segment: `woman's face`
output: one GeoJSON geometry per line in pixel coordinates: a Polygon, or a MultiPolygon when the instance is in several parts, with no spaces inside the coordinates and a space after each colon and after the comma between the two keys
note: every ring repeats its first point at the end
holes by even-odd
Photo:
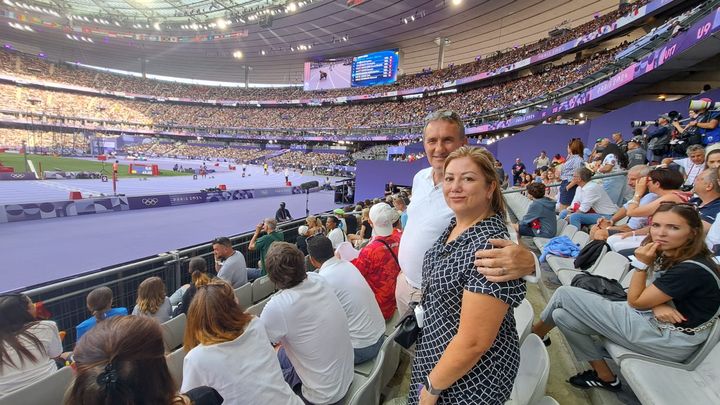
{"type": "Polygon", "coordinates": [[[486,179],[482,174],[479,167],[468,157],[453,159],[448,165],[445,171],[443,185],[443,191],[445,199],[449,207],[457,214],[482,211],[488,208],[495,188],[495,183],[488,183],[486,179]]]}
{"type": "Polygon", "coordinates": [[[650,229],[650,233],[652,241],[658,243],[658,251],[666,251],[676,249],[684,245],[689,240],[695,236],[693,231],[683,217],[673,212],[667,211],[655,213],[652,218],[652,224],[650,229]]]}
{"type": "Polygon", "coordinates": [[[550,181],[551,180],[555,178],[555,175],[554,170],[548,170],[547,173],[547,177],[550,181]]]}
{"type": "Polygon", "coordinates": [[[707,161],[706,163],[708,167],[708,168],[712,168],[716,169],[716,168],[720,167],[720,153],[712,153],[707,157],[707,161]]]}

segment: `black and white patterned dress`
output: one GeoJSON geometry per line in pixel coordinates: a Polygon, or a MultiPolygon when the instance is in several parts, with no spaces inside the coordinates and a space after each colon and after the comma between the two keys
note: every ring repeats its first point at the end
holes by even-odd
{"type": "MultiPolygon", "coordinates": [[[[449,226],[424,257],[422,276],[423,299],[422,304],[425,311],[424,326],[418,341],[413,367],[408,404],[417,405],[420,387],[425,384],[426,378],[438,362],[452,338],[458,333],[463,290],[489,295],[505,302],[512,308],[517,307],[524,298],[526,290],[524,281],[518,280],[502,283],[489,282],[473,265],[475,251],[490,248],[488,239],[508,239],[507,228],[500,215],[494,215],[466,230],[453,241],[445,244],[456,223],[454,217],[449,226]]],[[[513,312],[510,308],[502,321],[498,335],[490,348],[470,371],[442,393],[437,404],[503,404],[510,396],[519,365],[519,345],[513,312]]]]}

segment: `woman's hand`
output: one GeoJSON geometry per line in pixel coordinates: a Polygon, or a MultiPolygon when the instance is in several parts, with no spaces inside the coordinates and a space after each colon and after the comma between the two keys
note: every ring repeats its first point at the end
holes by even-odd
{"type": "Polygon", "coordinates": [[[428,392],[424,386],[422,386],[419,397],[419,405],[434,405],[438,402],[439,396],[432,395],[428,392]]]}
{"type": "Polygon", "coordinates": [[[658,321],[666,323],[675,324],[683,322],[687,320],[683,315],[670,305],[666,304],[660,304],[660,305],[653,307],[652,311],[655,317],[658,321]]]}
{"type": "Polygon", "coordinates": [[[642,246],[638,247],[634,252],[635,257],[641,262],[647,265],[649,265],[653,263],[657,257],[657,249],[658,245],[655,241],[642,246]]]}

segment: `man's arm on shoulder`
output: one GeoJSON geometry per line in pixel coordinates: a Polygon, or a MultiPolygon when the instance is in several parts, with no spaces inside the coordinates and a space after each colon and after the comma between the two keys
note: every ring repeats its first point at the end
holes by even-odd
{"type": "Polygon", "coordinates": [[[490,282],[503,282],[523,278],[527,281],[532,282],[537,282],[540,277],[539,261],[535,255],[526,247],[504,239],[490,239],[489,242],[493,245],[493,249],[480,250],[475,253],[476,259],[474,263],[478,271],[484,275],[490,282]]]}

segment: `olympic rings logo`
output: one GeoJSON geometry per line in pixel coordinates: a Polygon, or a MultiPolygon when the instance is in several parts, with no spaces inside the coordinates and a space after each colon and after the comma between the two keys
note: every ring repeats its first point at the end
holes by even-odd
{"type": "Polygon", "coordinates": [[[17,173],[12,173],[11,176],[11,178],[17,179],[21,179],[25,177],[25,174],[17,173]]]}
{"type": "Polygon", "coordinates": [[[158,200],[157,198],[145,198],[143,199],[142,200],[142,204],[148,206],[152,206],[157,205],[159,201],[158,200]]]}

